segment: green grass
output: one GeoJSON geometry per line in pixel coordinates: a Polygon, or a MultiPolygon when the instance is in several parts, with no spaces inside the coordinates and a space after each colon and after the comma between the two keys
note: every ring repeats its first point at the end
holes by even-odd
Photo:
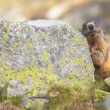
{"type": "MultiPolygon", "coordinates": [[[[85,103],[89,101],[90,103],[91,96],[90,94],[86,94],[79,92],[81,91],[77,91],[71,90],[72,89],[65,87],[67,88],[63,87],[59,87],[55,86],[57,87],[52,87],[48,92],[47,94],[49,102],[48,103],[48,110],[72,110],[74,106],[75,108],[76,106],[77,110],[84,110],[84,107],[82,107],[83,105],[86,106],[85,103]]],[[[91,110],[93,110],[92,108],[91,110]]]]}
{"type": "Polygon", "coordinates": [[[22,101],[22,96],[16,96],[14,97],[15,96],[11,97],[7,100],[10,100],[13,104],[18,106],[21,105],[22,101]]]}
{"type": "Polygon", "coordinates": [[[110,90],[106,83],[102,80],[95,82],[91,87],[93,90],[96,89],[102,90],[108,92],[110,92],[110,90]]]}
{"type": "Polygon", "coordinates": [[[7,82],[4,87],[1,88],[2,92],[2,94],[0,98],[0,103],[10,100],[10,102],[13,102],[11,103],[17,106],[20,106],[22,102],[22,96],[18,96],[8,97],[7,93],[7,89],[9,84],[7,82]]]}
{"type": "Polygon", "coordinates": [[[108,92],[109,92],[109,90],[107,86],[104,81],[100,81],[93,83],[87,88],[82,92],[78,90],[73,88],[74,89],[72,89],[65,87],[55,86],[50,89],[47,94],[47,97],[49,101],[48,104],[48,110],[75,110],[73,109],[78,110],[102,110],[99,108],[95,108],[93,105],[92,98],[93,98],[92,96],[93,90],[97,89],[102,90],[108,92]]]}
{"type": "Polygon", "coordinates": [[[71,100],[72,93],[70,89],[71,88],[57,87],[53,86],[55,87],[53,87],[49,90],[47,94],[49,102],[48,105],[48,110],[62,110],[63,107],[64,109],[66,102],[67,104],[69,100],[71,100]]]}
{"type": "MultiPolygon", "coordinates": [[[[49,100],[48,105],[48,110],[101,110],[98,108],[94,108],[92,101],[92,94],[94,89],[95,91],[95,89],[104,91],[109,92],[109,88],[108,87],[104,81],[100,81],[93,83],[89,85],[89,87],[84,90],[83,91],[82,93],[81,90],[77,89],[77,87],[71,88],[62,86],[58,86],[56,85],[52,87],[51,88],[48,92],[47,91],[46,98],[49,100]]],[[[22,96],[8,97],[7,96],[7,90],[8,84],[7,82],[3,89],[3,94],[4,94],[0,101],[1,101],[1,103],[7,100],[10,100],[11,101],[13,105],[20,106],[22,102],[22,96]]],[[[36,110],[36,107],[34,107],[33,110],[36,110]]]]}

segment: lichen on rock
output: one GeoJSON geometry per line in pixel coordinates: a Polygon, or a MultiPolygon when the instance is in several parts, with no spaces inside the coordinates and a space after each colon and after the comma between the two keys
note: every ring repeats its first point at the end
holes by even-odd
{"type": "MultiPolygon", "coordinates": [[[[39,20],[35,21],[19,22],[11,22],[3,20],[1,20],[0,23],[0,75],[1,79],[0,82],[0,86],[3,86],[6,82],[10,82],[12,85],[11,81],[17,82],[19,79],[22,85],[16,86],[13,85],[14,88],[11,88],[12,89],[14,89],[14,95],[18,95],[15,93],[19,93],[19,89],[20,93],[25,92],[24,98],[37,97],[38,94],[44,95],[52,85],[61,85],[63,86],[72,88],[72,89],[76,86],[80,88],[82,90],[92,82],[94,81],[94,70],[89,50],[86,40],[80,33],[76,31],[70,26],[64,22],[63,21],[53,20],[39,20]],[[20,89],[21,86],[23,87],[24,85],[24,89],[20,89]]],[[[9,89],[8,94],[12,96],[12,91],[9,86],[8,91],[9,89]]]]}

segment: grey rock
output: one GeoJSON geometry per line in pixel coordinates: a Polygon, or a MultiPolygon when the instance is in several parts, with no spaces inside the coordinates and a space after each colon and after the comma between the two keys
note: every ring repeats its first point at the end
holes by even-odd
{"type": "Polygon", "coordinates": [[[15,80],[11,80],[9,83],[7,91],[8,91],[8,95],[11,96],[22,96],[26,94],[26,89],[23,85],[21,81],[22,80],[16,79],[15,80]]]}
{"type": "Polygon", "coordinates": [[[93,93],[93,98],[94,106],[100,108],[104,108],[104,110],[110,110],[108,109],[110,106],[108,104],[110,100],[109,97],[110,99],[109,95],[110,97],[110,93],[105,91],[99,90],[94,90],[93,93]]]}
{"type": "Polygon", "coordinates": [[[56,85],[60,85],[72,88],[76,86],[83,90],[89,84],[94,81],[94,69],[91,57],[87,43],[86,39],[77,31],[75,30],[69,25],[62,21],[56,20],[39,20],[35,21],[19,22],[11,22],[3,20],[1,20],[0,23],[0,68],[1,72],[0,76],[1,76],[0,84],[2,85],[7,82],[9,82],[8,93],[9,96],[22,95],[27,98],[34,97],[35,97],[39,94],[45,95],[51,86],[56,85]]]}
{"type": "Polygon", "coordinates": [[[108,95],[105,100],[104,103],[104,110],[110,110],[110,95],[108,95]]]}
{"type": "Polygon", "coordinates": [[[105,81],[105,82],[108,86],[110,89],[110,78],[106,78],[105,81]]]}

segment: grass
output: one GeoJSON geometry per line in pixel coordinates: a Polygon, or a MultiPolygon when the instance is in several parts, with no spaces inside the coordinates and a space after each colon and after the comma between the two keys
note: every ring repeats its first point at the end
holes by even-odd
{"type": "Polygon", "coordinates": [[[21,107],[21,105],[17,106],[13,104],[10,100],[5,100],[4,102],[0,103],[0,109],[3,110],[23,110],[21,107]]]}
{"type": "MultiPolygon", "coordinates": [[[[49,102],[48,103],[48,110],[85,110],[87,109],[83,107],[86,107],[86,103],[87,104],[92,107],[93,106],[89,104],[91,104],[91,94],[87,94],[86,92],[88,91],[84,91],[83,93],[79,91],[70,90],[72,89],[65,87],[67,88],[63,87],[56,87],[58,86],[51,88],[48,92],[47,94],[49,102]]],[[[90,109],[93,110],[95,109],[90,109]]],[[[89,110],[88,108],[87,110],[89,110]]]]}
{"type": "Polygon", "coordinates": [[[61,109],[65,107],[65,103],[66,105],[70,99],[71,101],[71,94],[72,96],[71,91],[69,88],[57,87],[53,87],[48,91],[47,95],[49,100],[48,106],[48,110],[63,110],[61,109]]]}
{"type": "Polygon", "coordinates": [[[22,96],[16,96],[14,97],[15,96],[9,98],[9,99],[13,104],[17,106],[21,105],[22,101],[22,96]]]}
{"type": "Polygon", "coordinates": [[[104,81],[101,81],[93,83],[91,85],[82,92],[78,90],[78,92],[75,88],[75,91],[73,88],[73,90],[69,88],[65,87],[55,86],[50,89],[47,94],[48,100],[49,100],[48,105],[48,110],[101,110],[101,108],[95,108],[93,105],[92,96],[93,90],[97,89],[101,90],[106,91],[108,92],[109,90],[107,86],[104,81]]]}
{"type": "Polygon", "coordinates": [[[0,100],[0,107],[4,110],[24,110],[22,109],[21,108],[22,103],[21,105],[22,102],[22,96],[18,96],[8,97],[7,94],[8,83],[7,82],[3,88],[1,88],[2,95],[1,93],[0,100]]]}
{"type": "MultiPolygon", "coordinates": [[[[98,89],[98,90],[102,90],[108,92],[109,92],[109,88],[108,87],[104,81],[100,81],[93,83],[87,88],[82,92],[80,91],[82,90],[76,89],[78,87],[73,88],[60,86],[54,85],[56,86],[51,87],[51,89],[47,92],[46,97],[49,101],[48,104],[48,109],[46,110],[102,110],[98,108],[95,108],[93,105],[92,97],[93,98],[92,96],[93,90],[98,89]]],[[[7,89],[8,85],[7,83],[4,87],[3,89],[2,87],[4,94],[2,99],[1,97],[0,103],[1,101],[0,105],[2,104],[4,106],[13,107],[16,109],[14,110],[24,110],[22,109],[21,109],[22,101],[22,96],[11,97],[7,97],[7,89]]],[[[35,106],[33,109],[34,110],[36,110],[35,106]]],[[[8,109],[3,109],[6,110],[8,109]]]]}
{"type": "Polygon", "coordinates": [[[92,90],[97,89],[102,90],[108,92],[110,92],[110,90],[108,86],[106,85],[105,81],[101,80],[96,82],[91,86],[92,90]]]}

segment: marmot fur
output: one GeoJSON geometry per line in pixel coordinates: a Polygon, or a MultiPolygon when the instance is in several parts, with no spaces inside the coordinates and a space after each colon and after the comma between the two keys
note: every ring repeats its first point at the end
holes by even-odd
{"type": "Polygon", "coordinates": [[[91,55],[95,69],[94,73],[95,75],[95,79],[97,80],[104,79],[108,77],[110,77],[110,51],[109,53],[110,49],[108,42],[104,39],[104,37],[103,32],[101,28],[93,21],[88,21],[84,23],[82,27],[82,33],[86,38],[89,45],[89,50],[90,48],[91,55]]]}

